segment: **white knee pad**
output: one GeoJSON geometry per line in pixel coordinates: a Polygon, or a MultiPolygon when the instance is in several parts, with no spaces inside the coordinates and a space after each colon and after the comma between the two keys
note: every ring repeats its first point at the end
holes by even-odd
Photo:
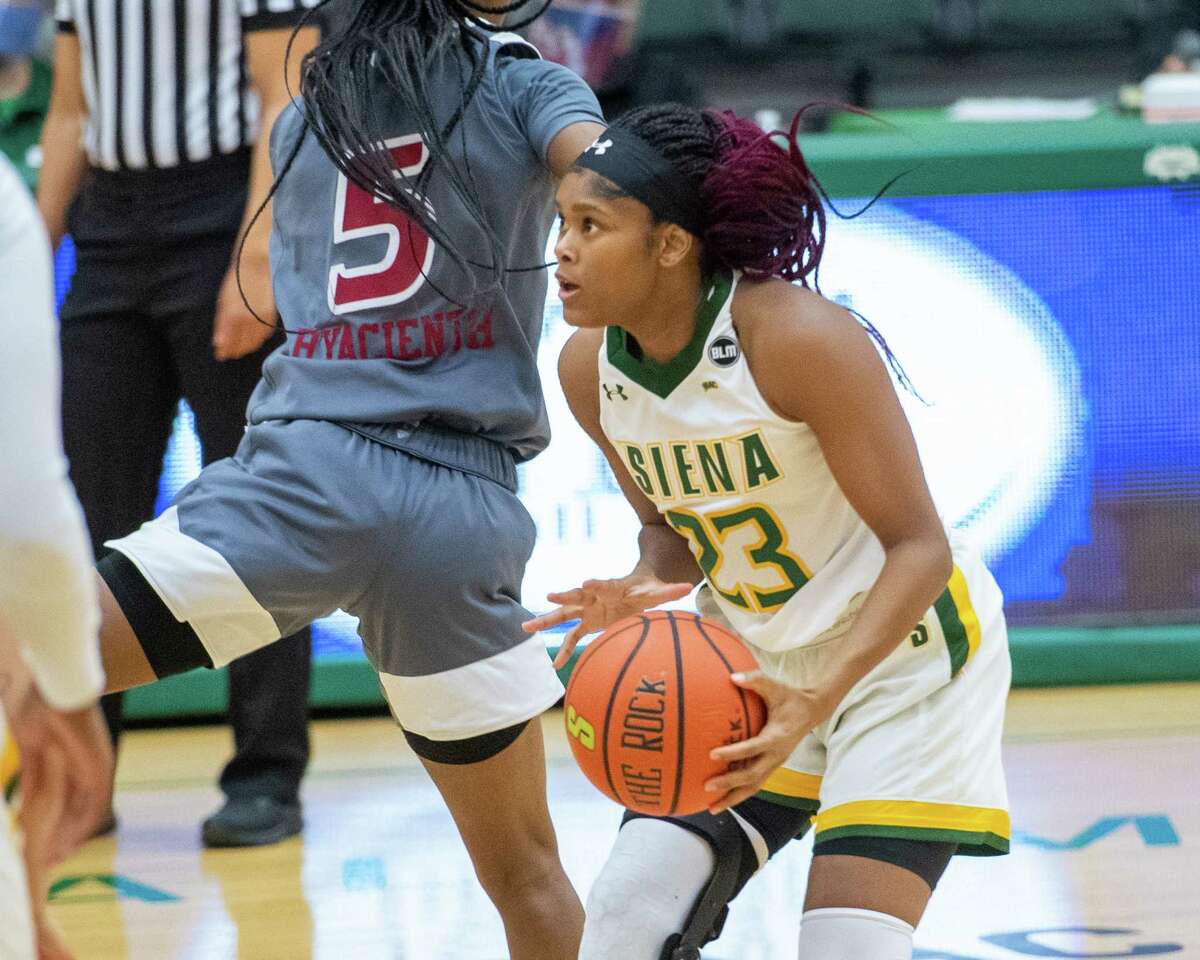
{"type": "Polygon", "coordinates": [[[801,923],[798,960],[912,960],[914,927],[895,917],[874,911],[848,908],[824,908],[804,912],[801,923]]]}
{"type": "Polygon", "coordinates": [[[619,831],[613,848],[587,899],[585,925],[579,960],[659,960],[667,938],[682,930],[700,894],[707,885],[715,867],[715,854],[707,841],[688,830],[664,820],[641,818],[626,823],[619,831]]]}

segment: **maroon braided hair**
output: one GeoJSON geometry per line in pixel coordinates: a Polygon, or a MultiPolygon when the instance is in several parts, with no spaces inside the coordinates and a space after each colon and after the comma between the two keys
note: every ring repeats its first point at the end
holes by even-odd
{"type": "MultiPolygon", "coordinates": [[[[709,274],[722,269],[736,270],[753,279],[779,278],[820,292],[819,269],[825,245],[827,194],[808,166],[798,141],[799,124],[808,106],[798,111],[788,131],[763,131],[757,124],[730,111],[719,112],[669,103],[640,107],[619,117],[613,125],[629,130],[661,154],[701,197],[706,214],[702,239],[704,273],[709,274]]],[[[901,385],[921,399],[882,335],[865,317],[850,309],[880,348],[901,385]]],[[[833,212],[847,220],[863,214],[899,177],[887,183],[865,207],[851,215],[833,212]]]]}
{"type": "Polygon", "coordinates": [[[779,277],[808,287],[810,275],[814,281],[824,248],[826,218],[818,183],[809,168],[797,141],[801,113],[795,115],[784,146],[775,140],[776,133],[765,132],[753,122],[726,111],[716,115],[722,126],[714,144],[714,162],[702,184],[701,195],[709,215],[703,241],[711,259],[723,266],[740,270],[752,278],[779,277]]]}
{"type": "Polygon", "coordinates": [[[708,216],[703,239],[707,269],[736,269],[753,278],[777,277],[809,286],[819,265],[824,246],[825,213],[819,184],[806,163],[797,141],[801,110],[787,134],[765,132],[756,124],[731,112],[703,111],[677,104],[657,104],[636,109],[620,117],[614,124],[629,130],[662,154],[699,194],[708,216]],[[786,136],[786,147],[776,141],[777,136],[786,136]]]}

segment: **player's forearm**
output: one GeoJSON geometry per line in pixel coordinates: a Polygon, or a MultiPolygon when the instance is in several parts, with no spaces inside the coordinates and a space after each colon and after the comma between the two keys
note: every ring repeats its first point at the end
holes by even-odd
{"type": "Polygon", "coordinates": [[[56,249],[66,231],[67,212],[78,191],[87,166],[82,140],[85,117],[80,114],[65,114],[51,109],[43,127],[41,137],[43,164],[39,174],[37,194],[38,207],[50,238],[52,249],[56,249]]]}
{"type": "Polygon", "coordinates": [[[633,574],[650,574],[665,583],[699,583],[703,576],[687,543],[667,525],[663,523],[644,524],[639,534],[640,557],[633,574]]]}
{"type": "Polygon", "coordinates": [[[814,692],[824,705],[827,718],[856,684],[898,647],[908,636],[946,586],[953,570],[952,555],[943,533],[936,531],[927,536],[910,538],[887,549],[885,562],[876,582],[869,592],[848,633],[839,642],[839,656],[830,673],[814,692]]]}

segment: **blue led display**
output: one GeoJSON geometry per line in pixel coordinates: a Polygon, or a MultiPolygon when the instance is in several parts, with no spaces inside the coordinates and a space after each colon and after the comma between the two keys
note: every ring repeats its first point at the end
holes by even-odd
{"type": "MultiPolygon", "coordinates": [[[[1009,617],[1017,622],[1194,622],[1200,603],[1200,187],[1159,187],[1114,190],[891,199],[856,221],[832,223],[821,285],[827,295],[860,309],[886,336],[928,404],[905,397],[931,483],[947,519],[978,539],[1007,597],[1009,617]]],[[[542,364],[555,438],[550,451],[522,469],[521,493],[540,531],[525,587],[526,604],[538,609],[547,590],[573,585],[579,577],[620,575],[633,563],[635,524],[602,458],[571,422],[554,377],[554,358],[567,333],[553,295],[547,305],[542,364]]],[[[200,452],[186,405],[181,405],[160,482],[159,511],[198,470],[200,452]]],[[[354,647],[353,621],[343,616],[317,625],[318,646],[326,651],[354,647]]],[[[69,240],[59,252],[57,279],[60,303],[74,263],[69,240]]]]}

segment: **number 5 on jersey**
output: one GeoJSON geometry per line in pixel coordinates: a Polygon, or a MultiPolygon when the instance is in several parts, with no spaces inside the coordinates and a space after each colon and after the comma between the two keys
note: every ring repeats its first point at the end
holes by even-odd
{"type": "MultiPolygon", "coordinates": [[[[339,245],[369,237],[384,237],[388,241],[382,259],[350,267],[345,261],[334,264],[329,271],[328,298],[330,310],[336,315],[398,303],[410,298],[423,283],[432,263],[434,246],[426,232],[398,209],[369,194],[339,172],[334,215],[333,244],[339,245]]],[[[395,178],[414,178],[423,170],[429,159],[429,150],[418,133],[384,141],[399,171],[395,178]]],[[[368,244],[356,244],[346,249],[344,257],[362,256],[361,250],[373,248],[368,244]]]]}

